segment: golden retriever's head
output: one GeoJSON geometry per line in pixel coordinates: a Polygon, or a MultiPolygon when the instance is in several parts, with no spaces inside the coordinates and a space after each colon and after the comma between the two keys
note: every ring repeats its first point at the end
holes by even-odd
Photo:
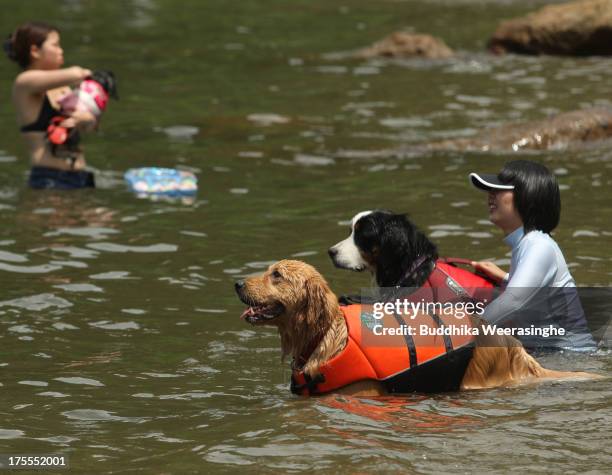
{"type": "Polygon", "coordinates": [[[251,324],[265,324],[276,325],[280,327],[292,327],[298,330],[308,326],[311,333],[315,333],[323,327],[327,327],[326,322],[335,316],[338,305],[336,297],[331,291],[326,281],[314,267],[303,262],[294,260],[282,260],[269,267],[265,273],[260,276],[248,278],[235,284],[236,291],[239,297],[248,307],[241,317],[251,324]]]}

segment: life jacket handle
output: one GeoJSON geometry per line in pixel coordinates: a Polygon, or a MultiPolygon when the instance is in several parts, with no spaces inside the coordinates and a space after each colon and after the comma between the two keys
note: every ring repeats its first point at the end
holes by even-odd
{"type": "MultiPolygon", "coordinates": [[[[445,263],[456,267],[459,265],[465,265],[473,268],[471,264],[473,260],[463,258],[451,257],[442,257],[438,258],[445,263]]],[[[501,285],[496,281],[486,274],[480,271],[471,271],[476,275],[484,279],[494,285],[494,287],[498,287],[501,285]]]]}
{"type": "Polygon", "coordinates": [[[467,265],[471,266],[471,260],[463,258],[451,257],[441,257],[438,259],[442,261],[445,263],[452,265],[461,264],[463,265],[467,265]]]}

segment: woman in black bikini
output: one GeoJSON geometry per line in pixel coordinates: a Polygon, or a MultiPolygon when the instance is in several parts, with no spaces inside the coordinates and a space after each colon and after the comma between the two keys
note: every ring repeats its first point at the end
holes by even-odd
{"type": "Polygon", "coordinates": [[[46,188],[69,189],[95,186],[93,174],[85,170],[85,159],[78,145],[78,130],[91,130],[95,124],[95,119],[91,114],[84,112],[76,112],[67,117],[63,117],[60,125],[69,129],[71,138],[69,146],[52,146],[47,139],[47,129],[53,118],[61,115],[58,105],[58,100],[70,92],[70,87],[77,85],[91,74],[90,70],[75,66],[68,68],[61,68],[64,62],[58,29],[46,24],[37,22],[29,22],[18,27],[5,43],[5,49],[10,59],[18,63],[23,70],[15,79],[12,92],[12,98],[16,108],[18,124],[29,149],[32,166],[29,183],[32,188],[46,188]]]}

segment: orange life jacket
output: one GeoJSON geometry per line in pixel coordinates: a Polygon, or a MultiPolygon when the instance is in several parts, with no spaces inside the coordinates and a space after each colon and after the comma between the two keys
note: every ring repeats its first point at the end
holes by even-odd
{"type": "MultiPolygon", "coordinates": [[[[469,316],[459,319],[453,315],[420,312],[408,315],[385,312],[381,319],[374,318],[374,305],[349,305],[341,307],[348,329],[347,346],[337,355],[319,367],[319,374],[313,379],[302,371],[293,370],[291,385],[292,393],[304,395],[324,394],[361,380],[375,380],[383,384],[389,393],[454,391],[458,389],[473,352],[474,331],[469,316]],[[421,328],[431,329],[421,334],[421,328]],[[444,327],[450,334],[443,334],[444,327]],[[386,330],[385,335],[379,333],[386,330]]],[[[493,285],[481,277],[440,260],[424,285],[402,300],[410,302],[439,302],[478,301],[478,292],[483,292],[480,297],[487,296],[493,285]]]]}

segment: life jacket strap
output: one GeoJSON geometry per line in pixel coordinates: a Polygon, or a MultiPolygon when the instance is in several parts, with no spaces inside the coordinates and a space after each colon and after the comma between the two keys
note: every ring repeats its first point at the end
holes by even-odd
{"type": "Polygon", "coordinates": [[[322,373],[317,374],[313,379],[308,374],[304,372],[301,372],[297,375],[302,377],[306,381],[302,384],[299,384],[294,372],[291,377],[290,389],[292,393],[298,395],[302,395],[304,390],[308,390],[306,395],[311,395],[317,393],[317,387],[319,383],[325,383],[325,377],[322,373]]]}
{"type": "MultiPolygon", "coordinates": [[[[418,365],[417,354],[415,343],[413,338],[410,334],[406,333],[407,334],[403,335],[407,350],[408,350],[409,358],[410,368],[416,367],[418,365]]],[[[398,324],[400,328],[404,323],[400,316],[394,313],[393,315],[398,324]]]]}
{"type": "MultiPolygon", "coordinates": [[[[443,336],[446,352],[449,353],[453,350],[453,346],[452,341],[449,335],[443,332],[443,336]]],[[[444,324],[439,316],[432,312],[430,315],[431,317],[438,326],[439,328],[443,328],[444,324]]]]}

